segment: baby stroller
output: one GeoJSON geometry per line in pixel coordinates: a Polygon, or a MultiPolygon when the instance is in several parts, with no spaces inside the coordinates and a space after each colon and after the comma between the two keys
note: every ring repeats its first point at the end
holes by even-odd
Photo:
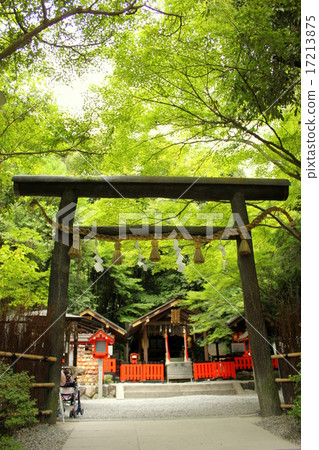
{"type": "Polygon", "coordinates": [[[69,413],[69,418],[76,417],[80,414],[83,415],[84,411],[81,407],[80,396],[80,390],[73,375],[71,367],[63,367],[61,373],[61,377],[60,392],[63,404],[63,405],[71,406],[69,413]]]}

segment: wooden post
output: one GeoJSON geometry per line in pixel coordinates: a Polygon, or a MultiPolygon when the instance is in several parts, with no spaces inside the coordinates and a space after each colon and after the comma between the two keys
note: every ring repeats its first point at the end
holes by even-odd
{"type": "Polygon", "coordinates": [[[73,358],[73,366],[77,367],[78,345],[78,326],[77,321],[74,325],[74,341],[73,358]]]}
{"type": "Polygon", "coordinates": [[[102,358],[98,358],[98,395],[98,399],[102,399],[103,393],[103,360],[102,358]]]}
{"type": "MultiPolygon", "coordinates": [[[[251,346],[253,363],[255,375],[255,384],[262,416],[280,415],[282,412],[280,406],[280,402],[277,388],[275,382],[274,372],[271,360],[271,355],[262,308],[255,264],[253,252],[252,239],[248,239],[248,243],[250,250],[249,254],[242,255],[239,251],[241,240],[237,240],[237,255],[244,300],[244,307],[246,323],[251,346]]],[[[244,195],[238,191],[233,197],[231,201],[232,211],[239,214],[244,224],[249,224],[244,195]]]]}
{"type": "Polygon", "coordinates": [[[193,335],[191,336],[192,340],[192,360],[194,363],[195,359],[195,336],[193,335]]]}
{"type": "Polygon", "coordinates": [[[64,361],[65,366],[69,366],[70,364],[70,329],[71,325],[70,322],[67,326],[65,334],[65,363],[64,361]]]}
{"type": "MultiPolygon", "coordinates": [[[[208,347],[207,343],[205,343],[204,348],[204,361],[207,362],[209,361],[209,358],[208,347]]],[[[205,330],[203,333],[203,338],[206,339],[207,337],[207,333],[205,330]]]]}
{"type": "MultiPolygon", "coordinates": [[[[61,373],[62,360],[64,345],[65,313],[67,308],[68,292],[69,268],[70,258],[68,254],[69,249],[72,242],[71,236],[67,233],[57,230],[55,243],[52,257],[48,301],[48,316],[50,348],[51,354],[57,358],[56,362],[50,364],[48,376],[48,382],[54,383],[56,387],[48,389],[46,401],[46,410],[52,410],[52,414],[48,417],[48,423],[55,425],[57,414],[61,373]]],[[[70,227],[72,227],[75,213],[75,209],[77,198],[73,192],[67,190],[62,194],[59,211],[65,208],[64,219],[57,217],[59,223],[65,222],[70,227]]]]}
{"type": "Polygon", "coordinates": [[[144,360],[145,363],[148,363],[148,340],[147,329],[147,325],[145,325],[143,329],[143,338],[142,336],[143,341],[142,346],[143,346],[144,360]]]}

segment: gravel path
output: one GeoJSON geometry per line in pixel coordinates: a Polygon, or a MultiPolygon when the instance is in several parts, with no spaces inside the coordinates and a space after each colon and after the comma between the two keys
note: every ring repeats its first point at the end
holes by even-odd
{"type": "MultiPolygon", "coordinates": [[[[66,421],[118,420],[155,419],[166,419],[200,417],[226,417],[252,415],[259,415],[259,409],[257,395],[253,393],[245,393],[245,395],[229,395],[225,396],[205,395],[149,399],[132,399],[118,400],[111,398],[107,398],[100,400],[85,400],[81,402],[84,409],[84,415],[74,419],[66,418],[66,421]]],[[[21,430],[17,436],[17,440],[23,444],[27,450],[61,450],[68,437],[69,433],[54,426],[40,425],[29,430],[21,430]]],[[[298,445],[300,445],[298,429],[292,417],[284,415],[280,417],[273,417],[262,419],[259,425],[271,432],[298,445]]],[[[61,417],[57,420],[61,423],[61,417]]]]}
{"type": "Polygon", "coordinates": [[[187,396],[163,398],[132,399],[118,400],[114,399],[88,400],[82,400],[81,405],[84,409],[84,415],[78,420],[124,420],[147,419],[153,418],[164,419],[220,416],[227,417],[250,414],[258,414],[259,410],[257,395],[253,394],[247,394],[242,396],[234,395],[220,396],[222,395],[205,395],[187,396]]]}

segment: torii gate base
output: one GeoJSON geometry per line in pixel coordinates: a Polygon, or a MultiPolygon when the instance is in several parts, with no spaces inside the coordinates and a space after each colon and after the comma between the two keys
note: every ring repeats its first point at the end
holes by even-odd
{"type": "MultiPolygon", "coordinates": [[[[77,197],[106,198],[132,198],[147,197],[178,198],[208,201],[213,200],[227,200],[231,202],[233,213],[239,213],[244,224],[249,224],[245,200],[285,200],[288,196],[290,182],[286,180],[226,179],[215,178],[143,177],[104,177],[97,179],[81,179],[62,177],[40,176],[13,176],[15,192],[18,195],[56,196],[61,197],[60,210],[73,202],[73,213],[68,209],[68,226],[72,226],[77,197]]],[[[238,263],[241,279],[244,299],[245,313],[252,351],[256,387],[262,416],[277,415],[281,414],[278,392],[275,382],[265,324],[263,318],[252,244],[250,239],[251,254],[238,256],[238,263]]],[[[69,245],[65,245],[68,237],[57,231],[57,240],[54,247],[51,268],[48,308],[50,323],[51,355],[57,357],[57,362],[51,365],[49,373],[49,382],[55,383],[55,387],[49,390],[46,408],[53,411],[47,422],[55,424],[57,409],[64,336],[64,319],[67,306],[67,297],[69,273],[69,245]]],[[[236,239],[239,248],[240,239],[236,239]]]]}

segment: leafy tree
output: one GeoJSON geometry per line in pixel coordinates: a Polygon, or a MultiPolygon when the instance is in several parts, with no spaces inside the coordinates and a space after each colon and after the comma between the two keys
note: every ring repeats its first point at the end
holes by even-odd
{"type": "MultiPolygon", "coordinates": [[[[188,10],[179,33],[167,36],[165,20],[147,23],[142,29],[123,34],[113,52],[115,61],[114,82],[105,89],[106,117],[117,119],[130,130],[130,141],[142,141],[142,148],[152,141],[158,143],[158,149],[152,152],[153,162],[161,151],[171,148],[180,155],[191,145],[204,147],[211,166],[221,158],[223,163],[230,157],[245,161],[258,161],[260,155],[264,164],[271,163],[292,178],[300,179],[299,145],[292,145],[292,139],[298,142],[299,128],[295,130],[289,142],[285,137],[293,115],[298,113],[300,102],[300,69],[297,61],[300,49],[299,4],[291,1],[283,2],[262,2],[257,0],[253,2],[232,3],[228,2],[173,4],[177,13],[188,10]],[[284,27],[280,28],[280,18],[283,12],[287,12],[284,27]],[[115,107],[112,95],[115,91],[119,101],[115,107]],[[131,115],[132,108],[140,111],[139,115],[131,115]],[[148,135],[147,143],[142,139],[148,135]],[[129,91],[131,96],[123,95],[129,91]]],[[[199,160],[204,159],[201,153],[199,160]]]]}
{"type": "Polygon", "coordinates": [[[26,215],[26,203],[22,201],[22,205],[16,204],[9,207],[0,209],[1,224],[0,229],[0,298],[1,302],[14,306],[23,305],[27,308],[45,304],[47,297],[47,289],[49,274],[46,262],[49,259],[51,247],[50,243],[46,239],[40,231],[41,228],[30,210],[26,215]]]}
{"type": "Polygon", "coordinates": [[[0,25],[3,35],[0,41],[0,61],[11,63],[10,57],[19,65],[28,65],[33,63],[37,58],[45,56],[44,62],[48,61],[50,55],[44,51],[45,46],[56,52],[57,57],[63,58],[64,63],[73,68],[78,62],[86,64],[93,57],[98,56],[104,46],[108,46],[113,34],[130,22],[130,17],[142,9],[146,9],[150,12],[155,11],[160,12],[155,8],[136,0],[128,1],[118,0],[111,2],[104,0],[91,1],[83,0],[76,1],[68,0],[49,1],[45,0],[19,1],[11,0],[9,1],[1,2],[0,25]]]}
{"type": "Polygon", "coordinates": [[[102,148],[107,142],[107,133],[98,146],[95,140],[95,123],[93,118],[86,114],[81,118],[59,111],[52,94],[47,88],[39,90],[39,86],[47,80],[41,75],[30,75],[24,71],[19,75],[12,73],[4,74],[0,82],[0,88],[6,100],[0,109],[0,165],[13,158],[29,158],[25,168],[23,167],[23,159],[15,163],[21,174],[32,165],[34,171],[44,171],[43,156],[47,156],[51,172],[55,164],[57,173],[62,173],[66,171],[63,158],[76,152],[85,159],[93,155],[102,153],[102,148]],[[49,158],[56,155],[57,157],[49,162],[49,158]]]}

